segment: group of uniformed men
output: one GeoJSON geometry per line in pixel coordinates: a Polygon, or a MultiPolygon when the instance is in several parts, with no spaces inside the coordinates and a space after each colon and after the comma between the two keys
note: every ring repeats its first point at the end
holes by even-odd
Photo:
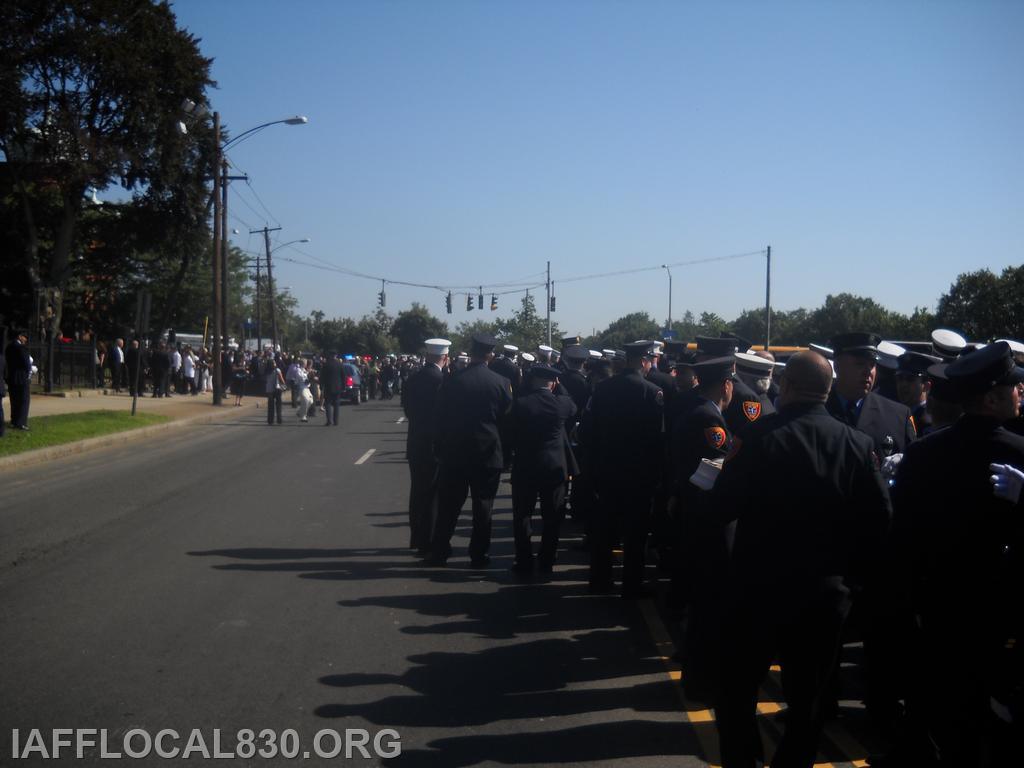
{"type": "Polygon", "coordinates": [[[452,553],[451,539],[467,495],[472,497],[471,565],[483,568],[489,560],[492,509],[502,471],[511,470],[516,571],[525,577],[552,572],[567,502],[584,525],[590,552],[590,592],[613,592],[613,546],[622,545],[622,596],[645,597],[645,555],[654,548],[671,579],[669,602],[686,621],[680,657],[686,694],[715,706],[724,768],[764,765],[757,720],[757,690],[773,661],[779,660],[787,705],[785,731],[772,759],[772,766],[812,766],[825,719],[836,712],[838,659],[844,641],[863,640],[868,707],[888,750],[873,765],[997,766],[1021,747],[1021,598],[1024,576],[1021,488],[1024,484],[1023,345],[1007,341],[970,345],[955,332],[939,330],[927,353],[900,348],[871,333],[846,333],[790,357],[784,364],[733,335],[697,338],[693,352],[686,343],[639,340],[620,350],[588,351],[576,336],[563,339],[561,352],[546,346],[527,354],[482,334],[473,337],[468,364],[450,370],[448,340],[428,339],[425,365],[410,377],[401,395],[408,427],[411,545],[430,565],[444,566],[452,553]],[[539,552],[533,554],[529,525],[539,499],[543,526],[539,552]]]}

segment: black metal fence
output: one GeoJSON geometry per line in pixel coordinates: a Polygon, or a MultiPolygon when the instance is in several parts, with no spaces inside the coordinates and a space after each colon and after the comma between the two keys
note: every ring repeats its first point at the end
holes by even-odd
{"type": "Polygon", "coordinates": [[[93,344],[80,342],[68,343],[54,342],[53,349],[52,372],[50,364],[48,343],[31,342],[27,345],[34,364],[38,369],[38,373],[33,377],[33,389],[45,389],[51,381],[53,389],[78,389],[95,388],[100,381],[96,363],[96,350],[93,344]]]}

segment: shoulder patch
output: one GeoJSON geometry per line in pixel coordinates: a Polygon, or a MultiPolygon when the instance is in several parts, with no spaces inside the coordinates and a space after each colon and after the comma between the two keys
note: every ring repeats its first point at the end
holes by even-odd
{"type": "Polygon", "coordinates": [[[704,428],[704,435],[709,445],[715,449],[719,449],[723,448],[727,440],[727,434],[724,428],[717,426],[704,428]]]}
{"type": "Polygon", "coordinates": [[[754,401],[748,400],[742,402],[742,410],[745,417],[752,422],[757,420],[760,416],[762,412],[762,405],[760,401],[754,401]]]}

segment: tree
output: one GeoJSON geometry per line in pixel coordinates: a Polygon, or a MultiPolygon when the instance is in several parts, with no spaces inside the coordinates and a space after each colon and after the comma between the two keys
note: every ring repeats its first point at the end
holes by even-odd
{"type": "Polygon", "coordinates": [[[500,334],[497,321],[487,321],[478,319],[473,321],[464,321],[458,324],[450,336],[452,343],[451,352],[454,357],[460,352],[469,352],[471,345],[471,339],[473,335],[480,333],[499,338],[500,334]]]}
{"type": "MultiPolygon", "coordinates": [[[[512,344],[523,350],[534,350],[541,345],[547,343],[547,319],[538,315],[533,295],[526,293],[521,301],[520,309],[514,312],[508,320],[498,320],[495,325],[496,329],[495,335],[504,343],[512,344]]],[[[559,335],[557,323],[552,323],[552,340],[556,339],[559,335]]]]}
{"type": "MultiPolygon", "coordinates": [[[[79,274],[76,256],[87,247],[81,226],[87,188],[102,190],[117,182],[163,219],[167,226],[150,230],[161,238],[163,249],[178,243],[194,246],[194,238],[179,239],[182,230],[194,230],[205,219],[205,181],[214,144],[209,126],[197,125],[188,140],[178,132],[179,110],[184,98],[205,105],[210,61],[200,54],[197,39],[178,27],[168,3],[149,0],[8,0],[0,30],[0,144],[13,195],[4,201],[20,212],[19,227],[5,247],[16,246],[30,289],[57,288],[51,332],[60,327],[64,291],[79,274]]],[[[189,256],[183,257],[182,271],[187,273],[189,256]]],[[[22,295],[20,303],[28,307],[31,297],[22,295]]]]}
{"type": "Polygon", "coordinates": [[[604,330],[586,340],[589,346],[601,349],[620,349],[626,344],[637,340],[648,339],[655,339],[659,329],[657,322],[651,318],[647,312],[633,312],[614,321],[604,330]]]}
{"type": "Polygon", "coordinates": [[[940,325],[961,330],[971,339],[984,341],[1004,337],[1018,339],[1024,338],[1024,310],[1021,306],[1024,301],[1024,265],[1006,268],[999,277],[987,269],[961,274],[946,293],[938,301],[937,320],[940,325]]]}
{"type": "Polygon", "coordinates": [[[391,335],[397,340],[398,348],[401,352],[408,354],[414,354],[421,351],[425,340],[431,338],[442,338],[447,336],[448,328],[446,323],[430,314],[426,307],[418,303],[414,302],[409,309],[398,313],[391,327],[391,335]]]}

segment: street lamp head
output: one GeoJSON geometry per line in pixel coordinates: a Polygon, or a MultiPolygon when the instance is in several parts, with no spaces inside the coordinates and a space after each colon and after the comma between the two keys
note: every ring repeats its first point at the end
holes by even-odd
{"type": "Polygon", "coordinates": [[[297,241],[300,243],[307,243],[311,242],[311,239],[309,238],[303,238],[297,241]]]}
{"type": "Polygon", "coordinates": [[[305,116],[294,116],[294,117],[286,119],[283,122],[289,125],[307,124],[309,119],[305,116]]]}

